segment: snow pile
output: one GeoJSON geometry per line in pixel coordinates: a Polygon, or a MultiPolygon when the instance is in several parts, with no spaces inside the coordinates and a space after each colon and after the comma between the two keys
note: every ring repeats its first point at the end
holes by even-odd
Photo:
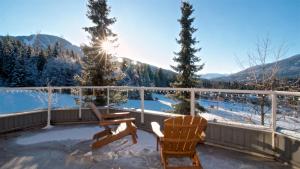
{"type": "MultiPolygon", "coordinates": [[[[83,141],[86,140],[91,140],[93,135],[98,132],[104,130],[98,126],[91,126],[89,127],[83,127],[67,128],[67,129],[59,127],[54,127],[48,130],[45,130],[41,132],[31,135],[18,137],[15,142],[20,145],[25,145],[36,144],[46,142],[58,141],[75,140],[83,141]]],[[[150,147],[155,145],[156,141],[154,135],[144,131],[138,130],[138,141],[137,148],[141,148],[141,147],[145,148],[145,145],[151,146],[150,147]],[[141,145],[144,144],[143,146],[141,145]]],[[[131,139],[130,135],[128,138],[131,139]]]]}
{"type": "Polygon", "coordinates": [[[45,130],[42,132],[35,134],[31,136],[26,136],[17,138],[16,143],[22,145],[27,145],[40,143],[47,142],[56,141],[75,140],[81,140],[79,141],[86,140],[90,140],[95,133],[101,131],[102,129],[97,126],[93,127],[82,127],[78,128],[62,129],[58,129],[55,127],[49,130],[45,130]]]}

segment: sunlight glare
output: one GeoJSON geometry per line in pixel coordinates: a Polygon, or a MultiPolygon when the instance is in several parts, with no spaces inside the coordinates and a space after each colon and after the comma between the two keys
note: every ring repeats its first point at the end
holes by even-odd
{"type": "Polygon", "coordinates": [[[123,58],[119,57],[117,58],[118,62],[123,62],[123,58]]]}
{"type": "Polygon", "coordinates": [[[114,46],[112,42],[108,40],[104,40],[106,41],[102,42],[101,48],[103,52],[105,52],[107,54],[112,54],[116,51],[114,51],[114,46]]]}

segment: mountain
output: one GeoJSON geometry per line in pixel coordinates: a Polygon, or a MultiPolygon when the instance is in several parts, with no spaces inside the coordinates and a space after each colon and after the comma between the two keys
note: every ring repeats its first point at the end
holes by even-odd
{"type": "MultiPolygon", "coordinates": [[[[37,46],[43,49],[47,49],[49,45],[50,46],[52,47],[56,44],[54,43],[58,43],[63,50],[67,50],[72,51],[76,54],[80,56],[83,56],[83,52],[82,52],[81,48],[60,37],[52,35],[42,34],[32,34],[34,35],[24,36],[10,36],[20,41],[24,43],[24,44],[32,47],[36,47],[37,46]]],[[[1,39],[1,35],[0,37],[1,39]]]]}
{"type": "MultiPolygon", "coordinates": [[[[277,73],[277,77],[280,78],[299,78],[300,76],[300,54],[298,54],[291,57],[277,61],[277,62],[279,69],[277,73]]],[[[250,67],[246,69],[236,73],[229,75],[225,77],[215,78],[212,80],[223,81],[234,81],[247,82],[249,79],[250,71],[251,71],[255,70],[259,76],[259,74],[262,74],[262,67],[261,65],[257,65],[259,66],[250,67]]],[[[265,65],[265,68],[267,71],[272,69],[276,63],[274,62],[273,62],[265,65]]]]}
{"type": "Polygon", "coordinates": [[[206,74],[202,74],[201,77],[203,79],[207,79],[208,80],[218,78],[225,77],[229,75],[227,74],[213,73],[208,73],[206,74]]]}

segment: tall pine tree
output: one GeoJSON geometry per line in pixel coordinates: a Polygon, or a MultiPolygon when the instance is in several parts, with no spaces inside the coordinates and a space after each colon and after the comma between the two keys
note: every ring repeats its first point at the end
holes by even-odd
{"type": "Polygon", "coordinates": [[[14,67],[13,71],[11,75],[11,79],[10,86],[22,87],[25,86],[25,80],[26,76],[25,73],[25,68],[24,59],[20,57],[16,57],[18,58],[15,61],[14,67]]]}
{"type": "MultiPolygon", "coordinates": [[[[81,77],[79,78],[81,85],[106,86],[115,85],[119,77],[116,71],[116,66],[112,62],[112,54],[107,51],[107,47],[111,47],[112,43],[116,40],[116,36],[109,27],[116,22],[116,18],[109,18],[110,8],[107,4],[107,0],[88,0],[88,8],[87,17],[92,21],[94,25],[90,27],[86,27],[83,29],[90,34],[90,41],[89,45],[85,45],[82,47],[85,57],[83,60],[81,77]]],[[[97,104],[102,105],[105,103],[106,97],[104,92],[98,92],[96,100],[97,104]]]]}
{"type": "Polygon", "coordinates": [[[107,6],[106,0],[88,0],[88,11],[87,16],[94,24],[94,26],[84,28],[90,35],[91,39],[90,44],[82,47],[83,51],[85,55],[83,66],[82,75],[80,80],[82,85],[92,85],[99,86],[114,85],[117,79],[114,73],[115,68],[111,61],[112,55],[106,51],[103,47],[103,43],[107,43],[108,39],[116,37],[116,35],[110,30],[109,26],[115,23],[115,18],[109,18],[110,7],[107,6]]]}
{"type": "MultiPolygon", "coordinates": [[[[177,39],[177,43],[181,45],[181,50],[177,53],[174,54],[178,55],[174,57],[174,61],[177,62],[177,65],[172,67],[178,74],[176,80],[172,85],[172,87],[186,88],[190,88],[195,87],[199,84],[199,76],[195,74],[203,68],[204,64],[197,64],[202,60],[195,54],[201,50],[201,48],[196,48],[195,46],[198,42],[194,36],[193,38],[193,34],[197,29],[192,26],[192,24],[195,18],[191,16],[194,10],[191,4],[187,1],[183,1],[181,8],[182,17],[178,20],[181,26],[181,31],[179,35],[179,39],[177,39]]],[[[174,106],[174,112],[182,114],[190,114],[190,92],[178,92],[173,96],[181,102],[174,106]]],[[[196,110],[203,110],[203,108],[195,101],[196,107],[195,105],[196,110]]]]}

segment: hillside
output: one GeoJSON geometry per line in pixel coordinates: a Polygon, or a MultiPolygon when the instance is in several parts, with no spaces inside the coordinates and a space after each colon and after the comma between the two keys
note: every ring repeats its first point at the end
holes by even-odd
{"type": "MultiPolygon", "coordinates": [[[[291,57],[284,59],[281,60],[277,62],[279,69],[277,75],[278,78],[293,78],[295,79],[300,77],[300,54],[298,54],[291,57]]],[[[218,78],[214,78],[213,80],[222,81],[237,81],[244,82],[248,81],[250,74],[250,70],[256,69],[254,70],[259,73],[256,74],[261,74],[262,70],[262,66],[256,66],[254,67],[250,67],[246,69],[236,73],[229,75],[225,77],[218,78]]],[[[277,63],[273,62],[266,65],[266,70],[271,70],[273,66],[277,63]]]]}
{"type": "MultiPolygon", "coordinates": [[[[26,45],[32,47],[37,47],[43,49],[47,49],[48,47],[48,46],[52,47],[56,44],[54,43],[58,43],[63,50],[67,50],[75,52],[77,55],[82,56],[83,56],[83,51],[82,53],[81,48],[60,37],[54,36],[55,35],[37,34],[32,34],[34,35],[24,36],[10,36],[22,42],[26,45]]],[[[0,38],[2,37],[4,36],[0,36],[0,38]]]]}
{"type": "Polygon", "coordinates": [[[218,78],[224,77],[229,75],[227,74],[213,73],[208,73],[206,74],[202,74],[201,77],[203,79],[207,79],[208,80],[218,78]]]}

